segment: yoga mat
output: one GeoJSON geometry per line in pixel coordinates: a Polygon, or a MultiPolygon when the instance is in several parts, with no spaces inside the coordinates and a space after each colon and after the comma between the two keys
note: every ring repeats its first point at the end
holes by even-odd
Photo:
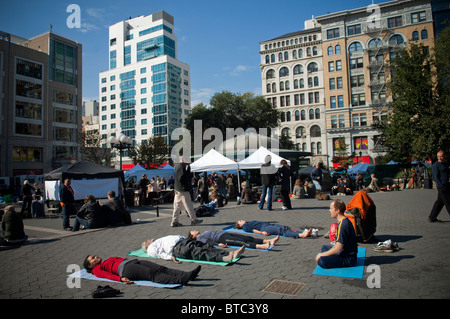
{"type": "MultiPolygon", "coordinates": [[[[239,260],[241,257],[240,255],[238,258],[234,258],[231,263],[226,262],[206,261],[200,260],[196,260],[180,258],[176,258],[177,260],[187,262],[191,262],[198,263],[215,265],[222,266],[226,266],[230,264],[234,263],[239,260]]],[[[140,257],[154,258],[159,259],[158,257],[149,256],[148,254],[141,249],[127,253],[130,255],[140,257]]]]}
{"type": "Polygon", "coordinates": [[[353,278],[357,278],[362,279],[363,277],[365,258],[366,248],[358,247],[357,260],[357,265],[352,267],[334,268],[325,269],[319,266],[318,265],[312,274],[318,275],[322,275],[340,277],[353,278]]]}
{"type": "MultiPolygon", "coordinates": [[[[87,272],[85,269],[78,271],[67,276],[71,277],[85,279],[98,281],[102,281],[125,284],[125,283],[104,278],[97,277],[87,272]]],[[[136,285],[153,287],[164,288],[175,288],[182,287],[182,285],[180,284],[163,284],[157,283],[150,281],[145,281],[141,280],[139,281],[134,281],[135,286],[136,285]]]]}
{"type": "MultiPolygon", "coordinates": [[[[230,226],[229,226],[222,229],[224,231],[240,233],[248,235],[250,234],[255,235],[265,236],[265,235],[254,233],[245,232],[244,230],[240,229],[238,229],[234,228],[234,225],[230,226]]],[[[280,235],[280,237],[289,238],[293,239],[291,238],[293,237],[289,237],[280,235]]],[[[268,235],[275,237],[279,235],[268,235]]]]}

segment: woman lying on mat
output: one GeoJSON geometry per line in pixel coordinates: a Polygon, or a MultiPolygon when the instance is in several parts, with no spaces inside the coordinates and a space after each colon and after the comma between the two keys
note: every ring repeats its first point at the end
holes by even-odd
{"type": "Polygon", "coordinates": [[[234,228],[243,230],[246,232],[260,234],[267,236],[272,235],[277,235],[286,237],[299,238],[303,238],[307,237],[311,235],[312,229],[308,229],[303,231],[304,232],[297,231],[287,226],[271,223],[259,221],[252,221],[248,222],[244,220],[240,220],[236,222],[236,223],[234,228]]]}
{"type": "Polygon", "coordinates": [[[250,236],[246,236],[241,234],[231,233],[224,231],[218,230],[210,231],[206,231],[201,233],[197,230],[190,230],[188,236],[189,239],[194,239],[201,242],[205,243],[209,243],[213,245],[217,245],[221,247],[227,247],[228,243],[231,246],[244,246],[249,248],[264,249],[269,249],[273,245],[277,243],[279,239],[279,235],[275,239],[267,240],[258,238],[254,238],[250,236]]]}
{"type": "Polygon", "coordinates": [[[330,213],[331,217],[337,219],[338,225],[336,237],[336,241],[334,246],[324,245],[322,248],[322,252],[318,254],[315,259],[319,266],[323,268],[337,268],[353,266],[356,264],[357,258],[357,241],[354,228],[352,222],[344,216],[346,208],[345,203],[341,200],[335,200],[330,203],[330,213]]]}
{"type": "Polygon", "coordinates": [[[210,244],[205,244],[194,239],[187,239],[179,235],[170,235],[157,239],[158,240],[149,239],[141,244],[142,250],[146,252],[151,257],[156,257],[167,260],[171,260],[177,263],[181,263],[176,258],[181,258],[186,259],[219,262],[230,262],[242,255],[245,249],[245,245],[234,251],[229,252],[225,250],[217,248],[210,244]]]}
{"type": "Polygon", "coordinates": [[[149,261],[133,259],[133,260],[116,257],[109,258],[104,261],[99,257],[95,255],[88,255],[84,261],[83,265],[87,272],[91,273],[97,277],[102,278],[106,278],[111,280],[120,281],[131,285],[136,280],[144,280],[162,284],[180,284],[185,285],[196,277],[200,271],[201,266],[196,267],[193,271],[188,272],[172,269],[153,263],[149,261]]]}

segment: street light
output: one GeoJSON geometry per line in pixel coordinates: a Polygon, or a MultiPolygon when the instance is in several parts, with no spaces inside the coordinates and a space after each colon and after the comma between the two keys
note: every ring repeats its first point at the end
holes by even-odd
{"type": "Polygon", "coordinates": [[[124,150],[128,148],[132,145],[132,140],[130,137],[123,135],[125,134],[120,133],[118,137],[114,136],[111,136],[108,140],[111,146],[111,148],[115,148],[119,150],[120,160],[120,170],[122,170],[122,160],[123,150],[124,150]]]}

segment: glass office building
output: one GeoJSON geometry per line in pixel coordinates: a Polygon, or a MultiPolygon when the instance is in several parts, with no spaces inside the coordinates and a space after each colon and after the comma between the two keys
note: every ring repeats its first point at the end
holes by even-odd
{"type": "MultiPolygon", "coordinates": [[[[111,136],[116,136],[121,133],[133,139],[134,144],[146,143],[151,136],[163,136],[170,146],[175,143],[169,138],[173,130],[182,126],[185,118],[190,113],[190,70],[188,65],[181,62],[177,59],[177,40],[174,34],[173,17],[164,11],[160,11],[148,16],[142,16],[117,23],[109,28],[109,70],[99,74],[100,129],[103,147],[109,147],[107,140],[111,136]]],[[[125,156],[124,161],[125,166],[129,160],[125,156]]]]}

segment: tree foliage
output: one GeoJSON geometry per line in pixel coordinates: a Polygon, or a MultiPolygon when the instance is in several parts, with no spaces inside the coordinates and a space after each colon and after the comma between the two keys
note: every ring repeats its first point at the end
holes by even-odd
{"type": "Polygon", "coordinates": [[[128,150],[128,154],[134,165],[138,164],[148,169],[156,168],[169,159],[169,148],[167,144],[162,136],[153,136],[148,139],[146,143],[142,143],[128,150]]]}
{"type": "Polygon", "coordinates": [[[448,150],[450,145],[450,120],[448,81],[447,77],[447,86],[445,86],[445,80],[448,75],[448,65],[450,33],[448,27],[437,42],[435,51],[430,54],[423,45],[412,44],[409,49],[403,49],[399,51],[391,62],[392,78],[388,84],[388,88],[393,98],[390,105],[394,111],[384,121],[379,123],[375,126],[382,131],[385,146],[389,148],[389,157],[397,161],[407,162],[412,157],[417,160],[425,160],[435,157],[438,150],[442,148],[448,150]]]}

